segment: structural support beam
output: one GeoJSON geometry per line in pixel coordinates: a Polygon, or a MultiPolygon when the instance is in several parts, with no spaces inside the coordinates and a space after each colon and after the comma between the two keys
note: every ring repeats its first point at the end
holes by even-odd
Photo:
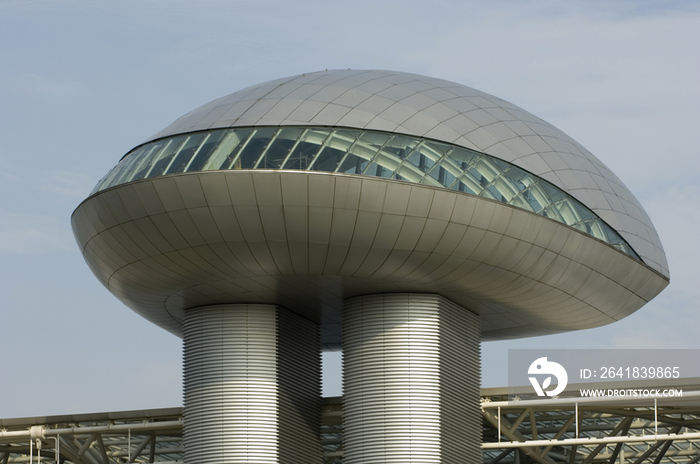
{"type": "Polygon", "coordinates": [[[438,295],[424,294],[381,294],[354,298],[346,301],[344,309],[343,332],[344,368],[344,464],[397,462],[406,463],[439,463],[480,462],[482,421],[479,405],[480,371],[480,336],[478,316],[438,295]]]}
{"type": "MultiPolygon", "coordinates": [[[[614,464],[623,448],[624,444],[619,442],[615,447],[615,448],[609,460],[609,464],[614,464]]],[[[620,433],[620,436],[627,436],[630,427],[632,422],[633,418],[629,417],[621,422],[626,422],[626,424],[620,433]]]]}
{"type": "MultiPolygon", "coordinates": [[[[536,447],[542,443],[534,445],[529,444],[536,442],[534,440],[528,441],[517,428],[513,426],[506,420],[502,418],[500,420],[494,416],[491,409],[484,409],[483,416],[490,424],[498,429],[500,427],[500,433],[506,436],[511,442],[488,443],[481,448],[495,448],[520,447],[524,454],[540,464],[554,464],[553,460],[549,458],[536,447]],[[520,445],[526,441],[528,445],[516,446],[512,446],[516,443],[520,445]]],[[[523,412],[530,412],[530,409],[527,409],[523,412]]],[[[517,420],[521,420],[522,415],[517,420]]],[[[515,456],[520,456],[516,452],[515,456]]],[[[546,445],[549,443],[543,443],[546,445]]]]}
{"type": "MultiPolygon", "coordinates": [[[[633,418],[629,417],[623,420],[614,428],[610,434],[611,438],[615,436],[619,433],[622,435],[626,435],[627,431],[628,431],[633,418]]],[[[583,464],[587,464],[593,461],[596,457],[608,444],[601,443],[584,459],[583,464]]]]}
{"type": "Polygon", "coordinates": [[[504,458],[513,452],[516,449],[506,449],[488,463],[489,464],[497,464],[504,458]]]}
{"type": "Polygon", "coordinates": [[[184,324],[184,459],[188,464],[205,463],[322,463],[322,455],[319,435],[321,407],[320,384],[320,342],[318,326],[279,307],[268,305],[220,305],[186,310],[184,324]]]}
{"type": "Polygon", "coordinates": [[[147,445],[152,442],[155,443],[156,438],[155,434],[151,436],[144,438],[144,439],[140,445],[134,451],[129,457],[128,463],[131,463],[135,461],[136,457],[140,455],[147,445]]]}

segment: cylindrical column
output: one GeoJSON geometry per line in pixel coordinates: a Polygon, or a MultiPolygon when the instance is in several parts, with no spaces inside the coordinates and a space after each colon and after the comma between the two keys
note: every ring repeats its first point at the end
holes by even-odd
{"type": "Polygon", "coordinates": [[[478,317],[469,311],[437,295],[423,294],[385,294],[353,298],[345,302],[343,326],[344,378],[344,419],[343,424],[344,464],[391,463],[448,463],[481,462],[481,437],[482,421],[479,406],[480,372],[480,334],[478,317]]]}
{"type": "Polygon", "coordinates": [[[283,309],[272,305],[221,305],[186,310],[184,321],[184,459],[188,464],[205,463],[280,463],[289,464],[321,462],[322,457],[319,436],[321,407],[320,386],[320,343],[318,326],[283,309]]]}

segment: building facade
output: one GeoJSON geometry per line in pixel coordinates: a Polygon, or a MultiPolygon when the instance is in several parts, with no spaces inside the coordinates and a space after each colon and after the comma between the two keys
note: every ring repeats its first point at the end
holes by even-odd
{"type": "Polygon", "coordinates": [[[186,462],[321,462],[320,349],[344,350],[344,463],[480,461],[479,341],[530,336],[602,326],[633,313],[669,284],[668,267],[659,237],[640,203],[601,161],[561,131],[512,104],[482,92],[443,80],[397,72],[348,70],[311,73],[260,84],[223,97],[192,111],[125,155],[73,214],[73,229],[84,256],[97,278],[120,300],[147,319],[184,338],[184,449],[186,462]]]}

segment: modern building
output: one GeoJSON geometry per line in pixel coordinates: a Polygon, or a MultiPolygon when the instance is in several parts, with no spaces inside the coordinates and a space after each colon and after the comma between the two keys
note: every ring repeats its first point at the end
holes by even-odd
{"type": "Polygon", "coordinates": [[[228,95],[192,111],[125,155],[72,214],[73,229],[84,256],[97,278],[120,300],[147,319],[184,338],[184,457],[186,462],[321,463],[320,349],[344,350],[343,462],[477,462],[482,460],[479,341],[549,334],[606,325],[633,313],[665,288],[670,278],[662,245],[646,212],[622,182],[595,156],[556,128],[506,101],[452,82],[405,73],[349,70],[311,73],[263,83],[228,95]]]}

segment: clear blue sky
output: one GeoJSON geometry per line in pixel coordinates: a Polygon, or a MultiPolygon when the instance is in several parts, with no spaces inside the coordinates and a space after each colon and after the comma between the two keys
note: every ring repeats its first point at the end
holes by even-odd
{"type": "MultiPolygon", "coordinates": [[[[655,222],[668,256],[673,282],[657,299],[624,321],[602,328],[558,336],[483,344],[485,386],[506,385],[507,348],[584,348],[589,347],[700,348],[697,328],[700,323],[698,274],[700,215],[700,59],[700,6],[697,2],[583,1],[437,1],[430,4],[415,1],[293,2],[274,0],[239,1],[123,0],[0,0],[0,369],[0,418],[177,406],[181,405],[181,341],[137,316],[102,288],[84,263],[70,232],[69,215],[96,183],[127,151],[183,114],[205,102],[262,81],[326,68],[391,69],[450,79],[509,100],[564,130],[603,160],[629,186],[655,222]]],[[[337,360],[327,371],[327,395],[341,393],[337,360]]]]}

